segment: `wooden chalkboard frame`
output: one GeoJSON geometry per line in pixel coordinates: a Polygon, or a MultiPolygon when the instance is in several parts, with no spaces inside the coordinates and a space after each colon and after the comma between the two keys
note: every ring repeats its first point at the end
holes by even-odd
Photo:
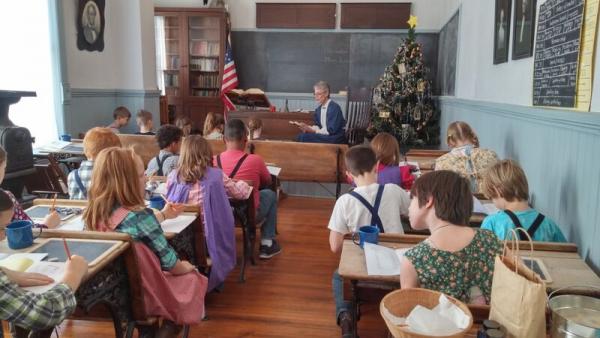
{"type": "Polygon", "coordinates": [[[533,56],[534,44],[533,46],[534,37],[536,32],[537,24],[536,20],[537,8],[537,0],[515,0],[515,6],[513,12],[513,23],[514,21],[513,30],[512,60],[517,60],[533,56]],[[523,1],[529,1],[530,3],[531,27],[531,31],[529,35],[525,37],[529,46],[527,50],[521,53],[517,53],[517,20],[520,18],[517,18],[518,9],[522,7],[523,1]]]}

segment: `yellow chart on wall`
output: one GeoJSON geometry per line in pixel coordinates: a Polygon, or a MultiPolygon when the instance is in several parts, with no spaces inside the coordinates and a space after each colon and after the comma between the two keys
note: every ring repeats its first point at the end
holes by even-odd
{"type": "Polygon", "coordinates": [[[599,6],[600,0],[585,0],[584,11],[584,18],[582,30],[579,61],[577,78],[576,97],[576,110],[585,111],[589,111],[590,107],[592,91],[595,44],[598,16],[599,6]]]}

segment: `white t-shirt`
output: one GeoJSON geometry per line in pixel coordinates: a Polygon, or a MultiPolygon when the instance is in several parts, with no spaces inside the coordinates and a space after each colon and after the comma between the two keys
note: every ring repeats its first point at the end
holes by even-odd
{"type": "MultiPolygon", "coordinates": [[[[351,232],[355,232],[358,227],[371,224],[371,220],[372,216],[368,209],[356,198],[348,194],[343,194],[337,201],[331,216],[328,227],[330,230],[345,234],[351,232]]],[[[400,217],[400,215],[408,215],[408,209],[410,202],[409,194],[397,185],[393,184],[386,184],[383,193],[378,213],[383,225],[385,233],[404,233],[400,217]]],[[[374,204],[379,184],[375,183],[370,185],[358,187],[354,190],[372,205],[374,204]]]]}

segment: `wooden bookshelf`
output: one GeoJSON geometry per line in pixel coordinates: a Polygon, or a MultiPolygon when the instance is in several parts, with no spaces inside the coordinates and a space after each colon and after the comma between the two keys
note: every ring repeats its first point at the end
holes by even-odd
{"type": "Polygon", "coordinates": [[[222,9],[211,8],[207,9],[183,8],[157,8],[155,10],[155,23],[157,58],[157,77],[160,89],[166,97],[167,105],[166,116],[161,116],[161,122],[173,123],[178,116],[187,116],[192,120],[196,128],[202,128],[207,112],[223,113],[223,106],[220,96],[220,89],[222,84],[226,34],[226,12],[222,9]]]}

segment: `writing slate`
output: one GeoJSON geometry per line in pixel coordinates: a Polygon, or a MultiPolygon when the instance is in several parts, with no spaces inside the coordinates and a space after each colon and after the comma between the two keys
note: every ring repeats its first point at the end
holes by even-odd
{"type": "Polygon", "coordinates": [[[584,0],[547,0],[540,8],[536,39],[533,84],[533,105],[540,106],[569,107],[575,107],[577,76],[584,3],[584,0]]]}
{"type": "MultiPolygon", "coordinates": [[[[90,240],[70,239],[66,239],[67,244],[71,254],[81,256],[92,266],[98,263],[97,261],[109,250],[114,246],[120,245],[120,241],[106,241],[90,240]]],[[[52,238],[31,252],[34,253],[47,253],[48,255],[45,260],[55,259],[60,262],[65,262],[67,257],[62,239],[52,238]]]]}

